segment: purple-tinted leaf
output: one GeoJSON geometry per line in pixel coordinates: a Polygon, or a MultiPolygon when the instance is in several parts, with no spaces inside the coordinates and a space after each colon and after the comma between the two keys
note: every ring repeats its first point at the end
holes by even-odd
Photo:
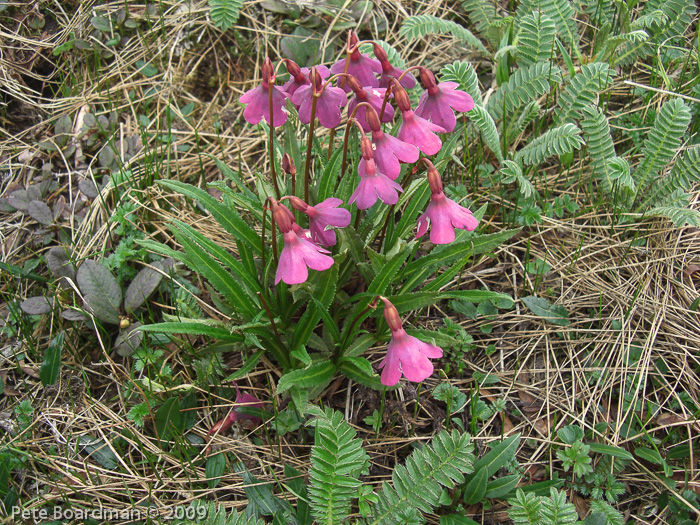
{"type": "Polygon", "coordinates": [[[75,280],[76,272],[74,267],[70,260],[70,257],[67,251],[62,247],[57,246],[50,249],[46,255],[47,264],[54,277],[59,278],[59,285],[65,289],[69,289],[70,285],[66,279],[75,280]]]}
{"type": "Polygon", "coordinates": [[[8,198],[0,198],[0,212],[8,213],[12,213],[16,211],[16,208],[10,204],[8,198]]]}
{"type": "Polygon", "coordinates": [[[72,124],[72,120],[69,115],[62,115],[57,121],[54,128],[56,134],[67,134],[71,132],[72,124]]]}
{"type": "Polygon", "coordinates": [[[74,322],[77,321],[87,321],[85,314],[77,310],[63,310],[60,315],[61,318],[65,320],[74,322]]]}
{"type": "Polygon", "coordinates": [[[94,199],[99,195],[99,191],[97,187],[94,182],[90,179],[81,179],[78,184],[79,189],[83,194],[89,198],[94,199]]]}
{"type": "Polygon", "coordinates": [[[76,146],[73,144],[69,144],[63,151],[63,156],[67,159],[72,157],[76,151],[76,146]]]}
{"type": "Polygon", "coordinates": [[[114,306],[109,298],[104,294],[87,293],[83,296],[85,304],[85,309],[98,319],[106,323],[113,324],[119,324],[120,320],[118,311],[114,306]]]}
{"type": "Polygon", "coordinates": [[[142,323],[138,322],[123,330],[122,330],[115,341],[114,348],[120,356],[127,357],[131,356],[133,353],[139,346],[144,336],[144,332],[138,330],[142,323]]]}
{"type": "Polygon", "coordinates": [[[48,188],[48,184],[39,183],[35,184],[32,184],[27,187],[27,197],[29,201],[38,200],[42,200],[42,198],[48,188]]]}
{"type": "Polygon", "coordinates": [[[164,276],[158,270],[162,269],[162,265],[159,261],[153,264],[153,268],[143,268],[135,277],[127,289],[125,294],[124,303],[124,308],[126,312],[133,312],[146,302],[150,296],[156,289],[164,276]]]}
{"type": "MultiPolygon", "coordinates": [[[[88,128],[95,128],[97,125],[97,121],[93,113],[86,113],[84,117],[83,122],[84,126],[88,128]]],[[[89,49],[89,45],[88,43],[88,47],[89,49]]]]}
{"type": "Polygon", "coordinates": [[[32,315],[42,315],[51,312],[54,299],[48,299],[43,296],[35,296],[27,299],[20,304],[20,309],[25,313],[32,315]]]}
{"type": "Polygon", "coordinates": [[[29,204],[26,211],[32,218],[41,224],[48,226],[54,224],[53,214],[47,204],[42,201],[36,200],[32,200],[29,204]]]}
{"type": "Polygon", "coordinates": [[[77,272],[76,279],[79,287],[84,296],[86,305],[92,313],[102,321],[116,324],[120,323],[118,312],[122,301],[122,293],[118,283],[109,270],[101,264],[92,260],[87,260],[82,263],[77,272]]]}
{"type": "Polygon", "coordinates": [[[107,144],[100,150],[98,155],[99,163],[101,167],[107,168],[111,167],[115,159],[115,154],[113,150],[111,145],[107,144]]]}
{"type": "Polygon", "coordinates": [[[8,199],[8,203],[16,209],[22,211],[26,211],[30,201],[27,194],[27,190],[16,190],[9,195],[8,199]]]}
{"type": "Polygon", "coordinates": [[[38,147],[47,151],[58,151],[58,147],[56,145],[53,141],[47,141],[40,141],[37,145],[38,147]]]}
{"type": "Polygon", "coordinates": [[[65,197],[62,194],[57,200],[54,206],[53,213],[53,218],[55,222],[63,213],[65,211],[66,201],[65,197]]]}

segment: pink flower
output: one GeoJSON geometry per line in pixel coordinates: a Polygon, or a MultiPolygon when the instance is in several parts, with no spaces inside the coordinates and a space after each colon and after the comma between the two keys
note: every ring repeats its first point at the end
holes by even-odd
{"type": "Polygon", "coordinates": [[[238,408],[250,407],[255,408],[263,408],[264,403],[251,394],[241,393],[236,384],[236,401],[227,417],[214,424],[206,436],[209,437],[215,434],[225,432],[236,420],[250,420],[255,424],[259,424],[263,421],[258,417],[238,412],[238,408]]]}
{"type": "Polygon", "coordinates": [[[293,215],[290,210],[273,199],[270,199],[273,218],[283,235],[284,245],[279,260],[275,281],[277,285],[281,280],[287,284],[299,284],[307,281],[309,268],[319,271],[327,270],[334,263],[333,258],[327,255],[328,251],[318,246],[309,240],[310,233],[299,226],[294,222],[293,215]]]}
{"type": "Polygon", "coordinates": [[[423,236],[427,232],[429,222],[431,227],[430,236],[430,241],[435,244],[448,244],[455,240],[455,228],[473,231],[478,225],[478,221],[470,211],[445,196],[439,174],[431,162],[428,169],[428,179],[432,194],[431,201],[426,210],[418,219],[417,223],[418,229],[416,238],[423,236]]]}
{"type": "Polygon", "coordinates": [[[439,152],[442,146],[442,142],[435,132],[440,133],[445,133],[445,129],[422,118],[410,110],[402,113],[402,121],[397,135],[398,139],[413,145],[426,155],[430,156],[439,152]]]}
{"type": "MultiPolygon", "coordinates": [[[[354,79],[350,79],[349,83],[355,94],[348,106],[348,113],[352,114],[359,102],[365,102],[371,105],[379,115],[382,109],[386,88],[374,88],[369,91],[358,85],[354,79]]],[[[364,131],[369,132],[371,129],[366,116],[367,107],[363,105],[358,107],[355,113],[355,117],[362,127],[364,131]]],[[[381,122],[389,122],[393,120],[395,111],[391,104],[387,102],[384,108],[384,113],[381,122]]]]}
{"type": "Polygon", "coordinates": [[[372,146],[370,141],[364,134],[361,139],[361,145],[362,155],[364,162],[364,172],[360,174],[361,181],[348,201],[351,205],[354,201],[359,209],[367,209],[374,205],[378,198],[388,205],[392,205],[398,203],[398,192],[403,192],[403,188],[384,174],[378,170],[374,159],[372,146]]]}
{"type": "MultiPolygon", "coordinates": [[[[366,114],[368,124],[372,131],[372,142],[374,150],[374,157],[378,170],[394,181],[399,176],[401,168],[400,162],[409,163],[413,163],[417,161],[419,157],[419,151],[414,145],[406,143],[394,137],[383,132],[376,112],[372,110],[368,110],[366,114]]],[[[361,159],[358,167],[358,171],[361,177],[365,174],[365,159],[361,159]]]]}
{"type": "Polygon", "coordinates": [[[364,165],[365,170],[357,187],[349,200],[350,204],[355,203],[359,209],[367,209],[374,205],[378,199],[388,205],[395,205],[398,201],[398,193],[403,192],[403,188],[385,175],[377,170],[374,160],[370,159],[364,165]]]}
{"type": "Polygon", "coordinates": [[[310,84],[299,87],[292,98],[292,102],[298,107],[299,113],[299,118],[302,123],[307,124],[311,122],[311,112],[314,93],[321,93],[318,97],[316,104],[316,116],[322,126],[331,129],[336,127],[340,122],[342,117],[341,110],[347,103],[347,97],[344,91],[329,84],[322,86],[321,74],[317,72],[316,76],[315,87],[310,84]]]}
{"type": "MultiPolygon", "coordinates": [[[[392,78],[399,79],[404,72],[404,71],[396,67],[392,66],[388,59],[388,56],[386,52],[382,47],[375,43],[374,46],[374,54],[380,62],[382,70],[379,82],[379,87],[386,88],[388,87],[392,78]]],[[[404,76],[400,81],[402,86],[408,89],[415,87],[416,83],[416,79],[409,73],[404,76]]]]}
{"type": "Polygon", "coordinates": [[[444,133],[445,129],[422,118],[414,113],[411,109],[409,98],[405,90],[400,86],[398,82],[393,81],[395,99],[399,108],[402,113],[402,121],[396,137],[401,140],[415,146],[426,155],[433,155],[440,151],[442,143],[440,139],[434,132],[444,133]]]}
{"type": "MultiPolygon", "coordinates": [[[[379,87],[387,88],[392,79],[398,79],[405,71],[390,65],[388,69],[383,69],[379,82],[379,87]]],[[[402,86],[408,89],[412,89],[416,84],[416,79],[408,72],[400,81],[402,86]]],[[[382,64],[383,68],[384,64],[382,64]]]]}
{"type": "Polygon", "coordinates": [[[350,224],[351,218],[351,214],[347,209],[337,208],[344,202],[340,199],[334,198],[329,198],[320,203],[315,206],[310,206],[300,199],[296,197],[291,197],[290,199],[294,208],[301,211],[309,217],[309,226],[311,237],[313,241],[325,246],[332,246],[336,244],[337,240],[335,232],[329,227],[346,227],[350,224]]]}
{"type": "Polygon", "coordinates": [[[282,126],[286,121],[288,116],[285,107],[285,101],[288,97],[281,87],[274,85],[275,77],[270,59],[266,58],[262,68],[263,72],[263,79],[261,85],[246,92],[239,98],[239,102],[247,105],[244,111],[244,117],[247,122],[251,124],[257,124],[264,118],[269,125],[270,119],[269,91],[271,84],[273,89],[272,98],[272,104],[273,126],[276,127],[282,126]]]}
{"type": "Polygon", "coordinates": [[[310,241],[298,236],[293,230],[283,234],[284,242],[284,246],[280,255],[275,281],[275,285],[282,281],[289,285],[304,283],[308,278],[308,268],[319,271],[328,270],[334,262],[332,257],[325,255],[329,252],[310,241]]]}
{"type": "MultiPolygon", "coordinates": [[[[472,97],[466,92],[456,89],[459,85],[455,82],[443,82],[436,86],[433,77],[432,86],[429,82],[428,87],[421,97],[415,113],[419,116],[429,120],[433,123],[442,127],[448,132],[453,131],[456,125],[456,118],[453,110],[461,112],[466,112],[471,111],[474,107],[474,103],[472,97]]],[[[423,72],[421,72],[421,78],[423,78],[423,72]]],[[[428,72],[432,76],[432,73],[428,72]]]]}
{"type": "MultiPolygon", "coordinates": [[[[310,85],[309,75],[310,69],[305,67],[301,68],[291,60],[286,61],[288,71],[290,74],[290,79],[283,85],[283,89],[292,99],[295,92],[301,87],[306,85],[310,85]]],[[[330,75],[329,69],[323,65],[317,65],[316,67],[322,80],[326,80],[330,75]]]]}
{"type": "MultiPolygon", "coordinates": [[[[367,87],[379,87],[379,79],[375,76],[382,73],[382,66],[378,60],[372,58],[368,55],[355,50],[350,55],[347,73],[357,78],[361,85],[367,87]]],[[[345,65],[347,58],[343,58],[332,65],[330,69],[332,74],[345,73],[345,65]]],[[[350,93],[350,88],[346,82],[343,88],[346,93],[350,93]]]]}
{"type": "Polygon", "coordinates": [[[430,359],[443,357],[443,352],[439,347],[423,342],[414,337],[407,334],[402,327],[400,318],[396,309],[390,301],[384,297],[380,297],[385,303],[384,315],[392,334],[385,358],[380,362],[378,368],[382,370],[381,383],[386,386],[396,385],[403,374],[409,381],[420,382],[432,375],[434,368],[430,359]]]}

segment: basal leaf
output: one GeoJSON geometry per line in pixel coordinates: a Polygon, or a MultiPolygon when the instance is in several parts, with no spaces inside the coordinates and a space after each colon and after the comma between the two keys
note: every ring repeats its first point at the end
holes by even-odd
{"type": "Polygon", "coordinates": [[[533,296],[522,297],[523,302],[536,316],[544,318],[554,324],[560,326],[567,326],[571,323],[568,317],[568,311],[561,306],[553,305],[546,299],[533,296]]]}
{"type": "Polygon", "coordinates": [[[336,369],[336,365],[330,361],[324,361],[312,365],[305,369],[294,370],[283,375],[277,385],[277,392],[282,393],[293,386],[304,389],[311,389],[331,380],[335,373],[336,369]]]}

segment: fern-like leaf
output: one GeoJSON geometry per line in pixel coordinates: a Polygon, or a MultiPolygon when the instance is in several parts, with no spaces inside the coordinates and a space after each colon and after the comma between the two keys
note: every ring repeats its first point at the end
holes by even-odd
{"type": "Polygon", "coordinates": [[[549,523],[559,525],[575,524],[578,520],[578,515],[575,506],[571,503],[566,503],[566,491],[559,492],[554,488],[550,488],[550,497],[541,499],[540,517],[543,523],[549,523]]]}
{"type": "Polygon", "coordinates": [[[580,148],[584,141],[580,135],[581,131],[577,126],[571,123],[568,123],[552,129],[533,140],[515,155],[515,159],[522,162],[527,165],[539,165],[546,159],[551,156],[564,154],[580,148]]]}
{"type": "Polygon", "coordinates": [[[479,34],[490,42],[493,47],[497,47],[500,37],[500,33],[497,29],[498,23],[504,19],[497,12],[494,3],[489,0],[462,0],[462,4],[470,19],[479,34]]]}
{"type": "Polygon", "coordinates": [[[611,193],[613,186],[613,179],[612,170],[609,164],[610,159],[615,158],[616,155],[610,131],[608,120],[599,108],[595,106],[588,106],[581,110],[583,117],[581,126],[587,139],[588,153],[592,161],[594,175],[603,181],[604,188],[607,193],[611,193]]]}
{"type": "MultiPolygon", "coordinates": [[[[590,505],[592,514],[602,514],[605,518],[604,525],[623,525],[625,522],[624,516],[608,503],[600,500],[591,500],[590,505]]],[[[600,523],[598,520],[596,523],[600,523]]]]}
{"type": "Polygon", "coordinates": [[[520,68],[529,66],[538,62],[542,62],[550,59],[553,51],[556,28],[554,21],[545,14],[540,12],[525,15],[519,19],[519,31],[517,36],[518,50],[516,62],[520,68]]]}
{"type": "Polygon", "coordinates": [[[551,83],[562,83],[561,70],[556,66],[547,61],[537,63],[523,69],[518,69],[510,78],[507,83],[503,84],[493,97],[489,100],[487,107],[490,113],[497,119],[502,118],[503,108],[503,101],[505,97],[505,111],[509,113],[551,91],[551,83]]]}
{"type": "Polygon", "coordinates": [[[652,23],[649,27],[649,40],[622,46],[615,57],[615,63],[621,65],[627,65],[641,56],[646,56],[654,52],[655,46],[661,43],[667,46],[671,46],[675,44],[680,44],[685,30],[691,22],[696,12],[694,0],[649,0],[645,5],[641,15],[642,17],[659,10],[663,12],[666,17],[666,22],[661,24],[652,23]]]}
{"type": "Polygon", "coordinates": [[[491,116],[482,105],[475,104],[474,108],[468,113],[470,120],[478,129],[484,142],[487,146],[496,156],[501,164],[504,160],[500,144],[500,140],[497,127],[491,116]]]}
{"type": "Polygon", "coordinates": [[[516,525],[540,525],[540,516],[541,500],[535,493],[524,493],[521,489],[517,489],[515,498],[509,501],[511,507],[507,513],[516,525]]]}
{"type": "Polygon", "coordinates": [[[538,101],[532,101],[523,107],[512,126],[507,128],[508,132],[508,144],[512,143],[512,139],[515,139],[519,134],[523,132],[528,125],[538,116],[541,110],[541,106],[538,101]]]}
{"type": "Polygon", "coordinates": [[[688,208],[690,201],[690,195],[679,189],[666,197],[662,205],[653,208],[646,213],[647,216],[658,216],[670,219],[677,228],[687,224],[691,226],[700,227],[700,213],[699,211],[688,208]]]}
{"type": "Polygon", "coordinates": [[[352,501],[360,484],[358,477],[367,468],[369,459],[362,446],[362,441],[355,437],[356,432],[343,418],[341,414],[328,408],[324,411],[317,407],[310,407],[309,412],[315,416],[316,438],[311,453],[311,466],[309,474],[309,495],[313,517],[320,523],[331,525],[342,522],[350,512],[352,501]]]}
{"type": "Polygon", "coordinates": [[[501,168],[502,183],[507,184],[517,182],[520,192],[524,198],[528,199],[536,195],[537,192],[532,184],[528,179],[524,177],[520,164],[512,160],[504,160],[504,168],[501,168]]]}
{"type": "Polygon", "coordinates": [[[529,14],[535,12],[541,12],[553,20],[556,26],[558,34],[560,34],[565,42],[572,46],[576,46],[578,42],[577,28],[574,8],[569,0],[523,0],[519,5],[517,11],[517,17],[520,19],[529,14]]]}
{"type": "Polygon", "coordinates": [[[557,123],[570,122],[581,118],[581,110],[586,106],[595,104],[600,93],[611,85],[613,80],[609,67],[607,63],[596,62],[582,66],[578,74],[571,78],[569,83],[559,99],[559,106],[555,120],[557,123]]]}
{"type": "Polygon", "coordinates": [[[488,55],[488,52],[479,39],[468,30],[454,21],[445,20],[431,15],[418,15],[407,18],[403,23],[400,30],[400,35],[412,39],[417,39],[432,34],[449,35],[455,37],[465,44],[468,44],[488,55]]]}
{"type": "Polygon", "coordinates": [[[210,10],[210,15],[215,26],[225,31],[231,28],[238,19],[240,11],[243,6],[243,0],[209,0],[210,10]]]}
{"type": "Polygon", "coordinates": [[[691,117],[690,110],[681,99],[673,99],[664,104],[658,114],[652,128],[645,141],[643,151],[643,160],[634,174],[640,192],[646,191],[646,182],[650,175],[655,175],[671,161],[690,122],[691,117]]]}
{"type": "Polygon", "coordinates": [[[661,26],[668,22],[668,16],[662,9],[656,9],[647,14],[642,15],[630,24],[630,29],[634,30],[650,28],[654,26],[661,26]]]}
{"type": "Polygon", "coordinates": [[[405,466],[396,467],[392,476],[392,485],[384,483],[380,492],[378,501],[374,507],[373,518],[369,521],[374,525],[389,525],[397,523],[396,517],[399,510],[413,507],[425,512],[431,512],[439,503],[442,487],[451,488],[463,481],[463,474],[473,472],[474,458],[469,435],[455,431],[451,433],[444,431],[435,437],[429,445],[420,450],[416,450],[406,461],[405,466]]]}
{"type": "Polygon", "coordinates": [[[650,194],[645,200],[641,209],[645,209],[653,204],[657,205],[662,204],[664,197],[670,195],[675,191],[679,189],[685,191],[689,190],[694,183],[700,182],[700,146],[695,146],[684,152],[676,162],[670,175],[663,178],[660,184],[656,185],[651,189],[650,194]]]}
{"type": "Polygon", "coordinates": [[[472,65],[462,61],[457,61],[447,65],[440,69],[440,79],[442,82],[449,81],[459,83],[459,89],[468,93],[477,105],[483,105],[483,101],[476,71],[472,65]]]}

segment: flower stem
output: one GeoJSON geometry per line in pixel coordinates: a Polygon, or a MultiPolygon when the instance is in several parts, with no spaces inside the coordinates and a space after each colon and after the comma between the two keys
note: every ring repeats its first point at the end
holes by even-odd
{"type": "Polygon", "coordinates": [[[343,350],[346,345],[354,327],[358,321],[360,319],[371,309],[375,309],[378,301],[380,297],[378,294],[353,320],[348,331],[341,347],[343,350]]]}
{"type": "Polygon", "coordinates": [[[279,199],[281,195],[278,184],[276,173],[274,153],[273,132],[274,127],[273,124],[273,95],[274,85],[268,85],[269,119],[269,155],[271,166],[271,175],[276,197],[279,199]]]}
{"type": "Polygon", "coordinates": [[[309,200],[310,169],[312,153],[313,138],[314,134],[316,109],[318,99],[318,95],[314,93],[312,97],[312,103],[310,119],[309,132],[307,146],[307,152],[304,176],[304,199],[308,204],[309,200]]]}

